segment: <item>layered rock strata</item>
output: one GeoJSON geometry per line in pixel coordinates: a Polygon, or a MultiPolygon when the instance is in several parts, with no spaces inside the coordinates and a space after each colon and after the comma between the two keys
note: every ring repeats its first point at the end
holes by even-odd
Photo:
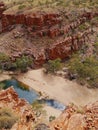
{"type": "MultiPolygon", "coordinates": [[[[82,47],[84,43],[88,41],[89,37],[89,35],[91,35],[93,30],[88,27],[84,30],[79,32],[75,30],[79,29],[77,28],[86,22],[90,21],[94,18],[98,16],[98,13],[96,12],[89,12],[91,11],[86,12],[86,11],[77,16],[77,19],[73,21],[68,23],[66,20],[67,17],[68,20],[70,16],[67,14],[66,14],[66,18],[64,18],[62,16],[60,13],[60,12],[51,13],[47,12],[41,12],[43,11],[37,12],[32,12],[26,11],[29,13],[23,12],[8,12],[7,10],[3,12],[2,13],[0,28],[1,32],[11,31],[16,27],[17,29],[17,25],[21,25],[21,28],[25,31],[21,32],[16,33],[18,34],[13,34],[15,38],[27,37],[28,41],[24,41],[26,42],[30,41],[32,45],[34,40],[36,41],[36,46],[35,44],[31,47],[26,47],[26,49],[21,49],[21,53],[18,49],[19,48],[12,47],[11,54],[10,57],[12,61],[16,61],[15,60],[23,55],[25,55],[33,57],[34,61],[34,66],[41,66],[50,59],[53,60],[57,58],[61,58],[62,60],[68,58],[72,55],[72,53],[78,50],[82,47]],[[50,42],[50,46],[48,43],[48,47],[45,45],[43,46],[45,47],[37,47],[38,41],[40,45],[41,46],[42,41],[41,40],[42,38],[46,38],[46,45],[49,39],[50,40],[51,38],[53,40],[52,45],[50,42]],[[40,39],[40,41],[39,41],[36,39],[40,39]],[[13,49],[14,51],[13,53],[12,51],[13,49]],[[23,37],[22,35],[23,33],[23,37]]],[[[5,6],[2,3],[0,7],[5,6]]]]}
{"type": "Polygon", "coordinates": [[[34,58],[34,62],[35,66],[39,66],[43,65],[46,61],[51,60],[53,60],[57,58],[61,58],[62,60],[68,58],[72,55],[72,53],[80,49],[86,41],[88,41],[89,34],[90,35],[92,34],[92,30],[90,29],[87,30],[82,33],[78,33],[77,35],[73,35],[68,37],[64,39],[57,40],[55,43],[48,47],[40,49],[40,51],[36,51],[36,47],[35,49],[33,48],[24,50],[24,52],[20,52],[16,54],[18,55],[12,55],[11,58],[14,62],[15,60],[15,59],[22,56],[22,55],[26,55],[30,56],[34,58]]]}
{"type": "Polygon", "coordinates": [[[37,37],[35,36],[40,37],[49,36],[50,38],[54,38],[54,37],[66,34],[70,31],[71,31],[76,28],[80,25],[84,23],[89,20],[90,20],[94,17],[98,16],[98,14],[96,11],[95,13],[91,12],[86,12],[80,15],[77,19],[77,21],[75,21],[67,25],[66,26],[66,21],[63,26],[62,23],[63,23],[63,19],[60,14],[61,13],[50,13],[40,12],[32,13],[24,14],[26,13],[17,14],[19,13],[12,14],[4,12],[2,15],[2,22],[1,20],[2,27],[2,31],[8,30],[11,25],[15,25],[20,24],[24,25],[28,27],[28,31],[32,37],[37,37]]]}

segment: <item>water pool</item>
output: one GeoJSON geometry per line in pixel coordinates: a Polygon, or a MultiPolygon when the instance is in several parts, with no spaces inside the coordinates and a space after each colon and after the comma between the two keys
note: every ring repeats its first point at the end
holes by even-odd
{"type": "Polygon", "coordinates": [[[38,101],[39,103],[43,103],[55,108],[60,110],[64,110],[65,109],[65,105],[64,105],[61,103],[53,99],[45,99],[39,100],[40,95],[38,95],[40,94],[33,89],[29,89],[31,88],[26,85],[20,82],[15,79],[10,79],[12,80],[5,80],[1,82],[0,83],[3,84],[4,87],[3,88],[5,89],[11,86],[13,86],[15,90],[18,94],[20,98],[23,98],[27,100],[30,104],[34,102],[34,101],[38,101]]]}

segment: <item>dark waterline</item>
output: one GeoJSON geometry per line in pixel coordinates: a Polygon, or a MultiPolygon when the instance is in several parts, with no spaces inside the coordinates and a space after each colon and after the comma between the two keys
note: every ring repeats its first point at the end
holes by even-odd
{"type": "Polygon", "coordinates": [[[48,105],[60,110],[64,110],[65,108],[65,106],[61,103],[53,99],[45,99],[39,100],[40,95],[34,90],[29,88],[29,87],[22,84],[16,80],[14,79],[10,79],[12,80],[6,80],[2,82],[0,82],[4,84],[4,89],[9,88],[7,87],[13,86],[15,90],[18,94],[20,98],[23,98],[27,100],[30,104],[34,102],[34,101],[38,101],[40,103],[46,103],[48,105]]]}

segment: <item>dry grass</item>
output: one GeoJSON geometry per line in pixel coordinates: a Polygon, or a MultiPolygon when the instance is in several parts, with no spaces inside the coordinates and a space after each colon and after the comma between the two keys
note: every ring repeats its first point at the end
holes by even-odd
{"type": "Polygon", "coordinates": [[[11,8],[8,11],[12,12],[13,9],[14,13],[16,11],[24,11],[26,9],[32,9],[32,11],[38,10],[42,10],[47,12],[48,11],[57,11],[57,9],[61,8],[68,9],[72,10],[77,8],[78,9],[98,9],[98,1],[96,0],[93,2],[92,0],[92,2],[89,0],[84,1],[86,0],[20,0],[22,1],[18,0],[4,0],[4,1],[8,7],[9,8],[11,8]]]}
{"type": "Polygon", "coordinates": [[[7,129],[9,129],[14,125],[17,120],[18,119],[15,115],[10,109],[6,108],[1,108],[0,111],[0,129],[4,129],[2,128],[7,129]]]}

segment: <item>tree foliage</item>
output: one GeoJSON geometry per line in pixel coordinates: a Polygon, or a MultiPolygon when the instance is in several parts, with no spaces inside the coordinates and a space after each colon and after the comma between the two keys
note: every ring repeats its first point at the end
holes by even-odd
{"type": "Polygon", "coordinates": [[[69,71],[74,74],[78,74],[78,79],[84,80],[88,82],[90,85],[98,87],[98,62],[97,58],[93,56],[94,57],[85,58],[83,61],[82,58],[77,55],[74,55],[70,61],[69,64],[69,71]]]}
{"type": "Polygon", "coordinates": [[[46,70],[46,72],[53,73],[54,73],[62,68],[62,66],[61,59],[58,58],[54,60],[49,60],[47,64],[44,65],[44,66],[46,70]]]}
{"type": "Polygon", "coordinates": [[[23,72],[27,71],[27,67],[28,67],[33,63],[33,59],[29,57],[29,59],[27,56],[23,56],[21,57],[16,59],[16,64],[17,68],[21,70],[23,72]]]}
{"type": "Polygon", "coordinates": [[[23,72],[27,71],[28,67],[31,67],[33,63],[33,58],[26,56],[24,56],[24,55],[19,58],[15,58],[17,59],[13,62],[9,57],[4,54],[0,54],[0,70],[21,70],[19,71],[23,72]]]}

